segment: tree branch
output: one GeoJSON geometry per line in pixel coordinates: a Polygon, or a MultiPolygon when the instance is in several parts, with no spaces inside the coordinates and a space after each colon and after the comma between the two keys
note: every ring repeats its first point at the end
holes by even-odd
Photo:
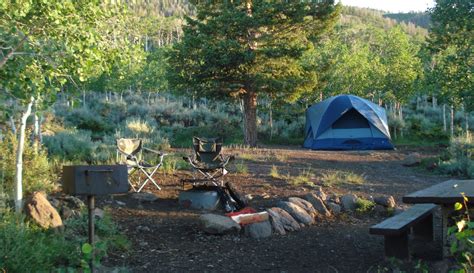
{"type": "Polygon", "coordinates": [[[27,39],[27,38],[26,34],[22,39],[15,47],[16,48],[11,49],[9,53],[5,56],[4,56],[0,62],[0,68],[2,68],[5,64],[14,54],[24,43],[27,39]]]}

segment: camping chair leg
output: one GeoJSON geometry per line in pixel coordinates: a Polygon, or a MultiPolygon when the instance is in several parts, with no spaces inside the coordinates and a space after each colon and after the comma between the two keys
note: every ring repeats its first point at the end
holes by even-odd
{"type": "Polygon", "coordinates": [[[161,187],[156,183],[152,177],[161,165],[157,165],[154,170],[150,173],[146,172],[146,170],[142,168],[139,169],[147,176],[147,178],[137,192],[140,192],[146,184],[150,181],[160,190],[161,190],[161,187]]]}

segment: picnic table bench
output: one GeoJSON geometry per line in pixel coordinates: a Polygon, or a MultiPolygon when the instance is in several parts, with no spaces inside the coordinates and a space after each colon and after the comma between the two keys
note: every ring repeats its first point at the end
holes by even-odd
{"type": "Polygon", "coordinates": [[[388,219],[376,225],[372,226],[369,230],[369,234],[380,235],[384,235],[385,257],[394,257],[402,259],[409,259],[409,234],[412,229],[415,236],[429,240],[433,240],[433,211],[437,206],[434,204],[418,204],[411,207],[407,210],[388,219]]]}

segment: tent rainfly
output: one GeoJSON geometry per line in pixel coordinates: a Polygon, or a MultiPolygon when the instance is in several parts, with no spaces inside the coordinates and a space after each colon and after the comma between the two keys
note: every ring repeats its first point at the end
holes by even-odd
{"type": "Polygon", "coordinates": [[[339,95],[327,99],[311,106],[306,111],[306,119],[304,147],[316,150],[366,150],[393,149],[385,109],[369,101],[353,95],[339,95]]]}

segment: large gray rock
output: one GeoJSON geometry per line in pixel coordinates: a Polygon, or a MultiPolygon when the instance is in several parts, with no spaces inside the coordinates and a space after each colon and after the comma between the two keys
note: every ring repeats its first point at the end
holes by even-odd
{"type": "Polygon", "coordinates": [[[25,205],[25,211],[28,216],[35,222],[40,226],[44,228],[48,228],[63,229],[63,223],[61,218],[58,212],[50,203],[47,199],[45,193],[41,192],[34,192],[25,205]]]}
{"type": "Polygon", "coordinates": [[[238,234],[241,229],[240,225],[235,222],[231,218],[215,214],[204,214],[199,217],[201,229],[205,232],[211,234],[238,234]]]}
{"type": "Polygon", "coordinates": [[[66,196],[62,199],[69,205],[66,205],[72,209],[80,209],[85,206],[84,202],[80,199],[74,196],[66,196]]]}
{"type": "Polygon", "coordinates": [[[327,208],[334,214],[336,215],[337,214],[341,213],[341,206],[338,204],[332,202],[328,202],[327,204],[327,208]]]}
{"type": "Polygon", "coordinates": [[[327,217],[329,217],[331,216],[331,212],[330,212],[321,198],[317,195],[313,193],[308,193],[305,197],[308,202],[312,204],[313,207],[321,214],[327,217]]]}
{"type": "Polygon", "coordinates": [[[419,153],[412,153],[408,155],[407,155],[405,159],[403,161],[402,165],[408,167],[412,167],[417,166],[421,164],[421,157],[419,153]]]}
{"type": "Polygon", "coordinates": [[[293,203],[285,201],[281,201],[276,205],[281,208],[288,212],[290,215],[300,223],[306,225],[310,225],[314,223],[314,218],[310,215],[304,209],[297,205],[293,203]]]}
{"type": "Polygon", "coordinates": [[[152,193],[142,192],[137,192],[132,194],[132,198],[138,200],[142,202],[153,202],[157,200],[158,200],[158,196],[152,193]]]}
{"type": "Polygon", "coordinates": [[[267,221],[249,224],[244,227],[244,231],[246,236],[257,239],[270,237],[272,234],[272,227],[271,223],[267,219],[267,221]]]}
{"type": "Polygon", "coordinates": [[[267,209],[268,214],[269,214],[272,225],[275,232],[281,234],[281,235],[285,235],[287,230],[288,231],[295,231],[300,230],[301,226],[300,225],[289,213],[282,209],[277,207],[272,207],[274,208],[267,209]]]}
{"type": "Polygon", "coordinates": [[[396,204],[395,200],[393,196],[378,196],[380,197],[375,197],[373,201],[377,204],[384,206],[384,207],[393,208],[397,205],[396,204]]]}
{"type": "Polygon", "coordinates": [[[290,197],[288,201],[297,205],[302,208],[314,219],[319,215],[318,211],[314,208],[312,204],[306,200],[303,199],[298,197],[290,197]]]}
{"type": "Polygon", "coordinates": [[[357,205],[357,201],[358,197],[353,194],[348,194],[344,195],[340,198],[342,206],[342,209],[345,211],[353,211],[356,209],[357,205]]]}

